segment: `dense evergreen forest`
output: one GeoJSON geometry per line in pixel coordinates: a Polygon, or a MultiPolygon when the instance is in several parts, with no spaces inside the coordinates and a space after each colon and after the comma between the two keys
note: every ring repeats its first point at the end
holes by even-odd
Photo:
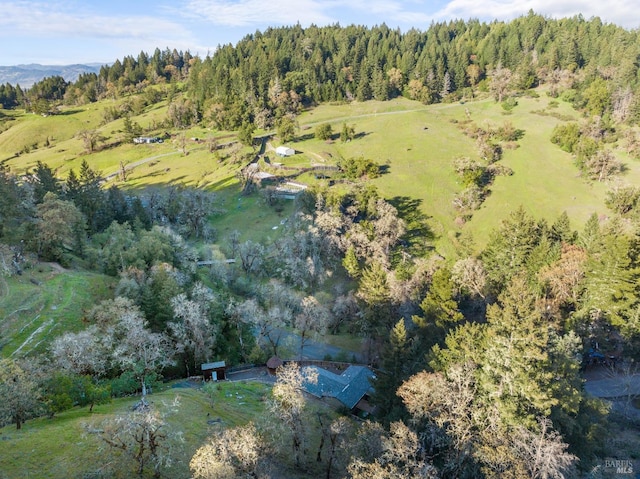
{"type": "MultiPolygon", "coordinates": [[[[18,275],[39,260],[98,271],[114,278],[114,296],[87,312],[87,330],[62,334],[45,354],[28,362],[3,359],[0,378],[12,387],[0,387],[0,424],[17,424],[45,412],[52,415],[76,405],[91,405],[142,390],[158,379],[192,375],[210,356],[225,357],[231,363],[261,363],[283,349],[278,332],[285,327],[299,331],[302,345],[311,334],[345,331],[366,339],[368,360],[379,372],[374,383],[378,422],[347,426],[338,420],[320,428],[333,449],[325,471],[328,477],[377,478],[561,478],[587,474],[613,453],[605,442],[607,429],[615,422],[604,402],[585,394],[580,373],[602,349],[611,367],[624,358],[627,367],[640,359],[640,241],[637,211],[640,188],[615,189],[607,199],[612,215],[606,222],[594,214],[580,231],[575,231],[566,212],[550,224],[516,208],[477,255],[471,240],[449,259],[432,253],[425,221],[414,210],[394,206],[365,181],[340,190],[317,186],[300,195],[284,239],[264,244],[234,237],[220,248],[233,266],[218,258],[205,273],[194,266],[201,256],[195,245],[216,242],[206,219],[218,208],[215,192],[174,188],[135,195],[115,186],[104,190],[101,175],[85,161],[80,170],[60,179],[44,162],[23,178],[0,167],[0,272],[7,277],[18,275]]],[[[580,17],[554,20],[532,13],[510,22],[453,21],[403,33],[384,26],[278,27],[246,36],[238,45],[224,45],[206,59],[167,50],[125,58],[69,84],[59,77],[47,78],[28,89],[0,84],[0,103],[5,107],[55,115],[57,105],[80,105],[104,99],[130,97],[129,109],[107,110],[108,118],[127,117],[138,107],[168,99],[168,124],[179,129],[198,123],[251,136],[256,128],[290,136],[300,109],[327,102],[388,100],[401,95],[425,103],[465,101],[485,93],[508,108],[516,95],[542,85],[546,94],[569,101],[586,119],[559,126],[549,140],[576,156],[576,162],[593,181],[603,181],[617,171],[604,146],[627,128],[630,157],[640,157],[640,143],[633,129],[640,121],[640,32],[580,17]]],[[[196,477],[261,477],[276,446],[267,445],[269,434],[252,425],[215,436],[211,447],[224,450],[218,466],[208,469],[199,452],[191,464],[196,477]],[[263,445],[252,444],[248,437],[262,437],[263,445]]],[[[290,371],[274,390],[277,417],[287,426],[298,471],[312,469],[304,439],[311,428],[299,396],[300,372],[290,371]]],[[[464,183],[476,187],[486,182],[486,169],[457,163],[464,183]]]]}
{"type": "MultiPolygon", "coordinates": [[[[39,100],[80,104],[106,97],[139,91],[147,85],[174,81],[185,82],[188,101],[195,118],[212,122],[223,128],[235,129],[250,121],[263,128],[303,105],[332,101],[386,99],[402,95],[428,103],[453,100],[473,95],[473,88],[489,88],[488,76],[498,73],[509,83],[509,89],[523,90],[545,83],[558,95],[569,84],[573,101],[577,107],[587,107],[594,114],[619,113],[626,120],[637,122],[640,108],[635,93],[640,82],[638,59],[640,44],[637,31],[629,31],[611,24],[603,24],[598,18],[587,20],[579,17],[555,20],[531,13],[510,22],[483,23],[475,20],[432,24],[426,31],[412,30],[405,33],[382,26],[370,28],[358,26],[301,27],[275,28],[249,35],[235,45],[224,45],[206,58],[192,57],[191,53],[156,49],[152,55],[141,52],[136,58],[129,56],[101,68],[99,75],[85,74],[71,85],[59,77],[46,78],[25,92],[18,86],[0,85],[0,102],[6,108],[20,106],[34,108],[39,100]]],[[[503,96],[498,85],[494,85],[496,95],[503,96]]]]}

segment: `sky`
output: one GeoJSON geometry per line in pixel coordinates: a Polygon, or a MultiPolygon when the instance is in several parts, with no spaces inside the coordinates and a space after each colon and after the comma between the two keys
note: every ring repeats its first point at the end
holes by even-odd
{"type": "Polygon", "coordinates": [[[111,63],[128,55],[136,56],[142,51],[152,54],[156,47],[187,51],[203,57],[214,52],[218,45],[238,42],[246,35],[270,27],[287,26],[299,23],[304,27],[314,24],[320,26],[335,24],[346,25],[353,24],[373,26],[384,23],[391,28],[428,30],[430,23],[454,19],[507,20],[526,14],[529,10],[553,18],[582,14],[587,19],[597,16],[604,22],[617,24],[629,29],[640,29],[640,11],[635,0],[152,0],[42,0],[8,1],[0,0],[0,66],[35,63],[54,65],[85,63],[111,63]]]}

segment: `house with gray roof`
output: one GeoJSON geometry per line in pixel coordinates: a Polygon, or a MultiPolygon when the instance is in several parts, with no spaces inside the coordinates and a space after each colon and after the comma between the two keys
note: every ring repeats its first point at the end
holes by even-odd
{"type": "Polygon", "coordinates": [[[317,383],[307,382],[303,383],[303,389],[310,394],[319,398],[329,398],[337,400],[340,404],[351,410],[360,409],[370,412],[370,407],[366,404],[366,400],[372,389],[371,380],[375,378],[375,374],[367,367],[350,365],[347,369],[340,374],[337,374],[322,368],[315,366],[305,366],[317,372],[317,383]]]}

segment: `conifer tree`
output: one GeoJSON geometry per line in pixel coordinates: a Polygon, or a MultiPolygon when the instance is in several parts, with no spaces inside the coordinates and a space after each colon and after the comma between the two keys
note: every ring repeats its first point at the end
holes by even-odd
{"type": "Polygon", "coordinates": [[[34,200],[36,204],[42,202],[46,193],[49,192],[59,195],[62,191],[61,185],[55,175],[54,171],[47,165],[38,160],[34,172],[29,175],[30,182],[33,184],[34,200]]]}
{"type": "Polygon", "coordinates": [[[452,278],[451,271],[447,268],[441,268],[434,273],[428,292],[421,304],[424,315],[424,321],[435,324],[438,328],[450,328],[463,319],[463,314],[459,311],[457,302],[454,297],[454,290],[455,286],[452,278]]]}
{"type": "Polygon", "coordinates": [[[382,354],[381,367],[382,371],[376,378],[373,384],[375,392],[372,401],[379,409],[379,415],[387,423],[401,418],[404,413],[401,400],[396,394],[397,389],[408,376],[410,372],[410,360],[411,342],[406,330],[404,319],[400,319],[391,330],[389,334],[389,339],[382,354]]]}
{"type": "Polygon", "coordinates": [[[392,325],[395,318],[392,318],[391,295],[390,289],[387,277],[387,273],[381,264],[377,262],[373,262],[370,266],[363,268],[357,295],[365,304],[363,323],[363,331],[370,335],[383,331],[392,325]]]}
{"type": "Polygon", "coordinates": [[[534,424],[537,416],[549,417],[552,407],[558,404],[558,399],[552,396],[552,387],[553,375],[549,369],[549,358],[548,354],[549,334],[548,327],[535,305],[536,301],[523,275],[519,275],[511,279],[509,286],[499,298],[497,303],[488,307],[487,316],[489,327],[488,334],[491,340],[487,347],[479,374],[480,387],[484,392],[484,400],[489,401],[495,406],[501,419],[505,424],[514,425],[523,424],[527,426],[534,424]]]}
{"type": "Polygon", "coordinates": [[[513,275],[524,269],[530,254],[540,238],[538,227],[533,219],[525,211],[522,205],[502,222],[499,229],[493,232],[483,256],[484,263],[490,280],[497,289],[501,289],[513,275]]]}

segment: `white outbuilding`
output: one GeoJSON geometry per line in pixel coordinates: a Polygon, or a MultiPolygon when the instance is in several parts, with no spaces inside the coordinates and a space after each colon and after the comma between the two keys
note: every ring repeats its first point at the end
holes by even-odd
{"type": "Polygon", "coordinates": [[[286,157],[291,156],[295,154],[295,150],[291,148],[284,146],[280,146],[276,148],[276,154],[281,157],[286,157]]]}

